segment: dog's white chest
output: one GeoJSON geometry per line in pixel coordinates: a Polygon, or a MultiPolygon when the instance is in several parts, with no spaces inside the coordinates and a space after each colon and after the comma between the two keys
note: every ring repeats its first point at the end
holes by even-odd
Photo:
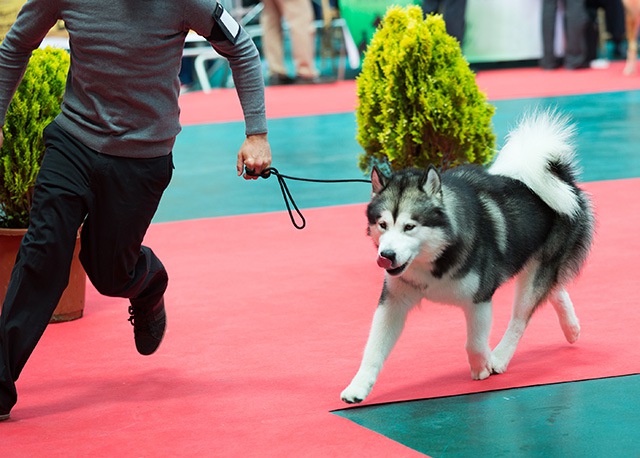
{"type": "Polygon", "coordinates": [[[454,305],[465,305],[471,302],[479,287],[480,278],[477,274],[472,272],[462,277],[454,278],[446,275],[440,278],[437,278],[426,272],[407,271],[402,277],[398,278],[399,281],[415,289],[418,289],[424,298],[432,302],[454,305]]]}

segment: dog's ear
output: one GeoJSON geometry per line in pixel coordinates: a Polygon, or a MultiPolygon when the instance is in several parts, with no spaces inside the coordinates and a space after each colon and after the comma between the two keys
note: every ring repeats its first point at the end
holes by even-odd
{"type": "Polygon", "coordinates": [[[371,176],[372,190],[373,195],[377,194],[386,186],[387,182],[387,177],[381,172],[377,166],[374,166],[372,170],[371,176]]]}
{"type": "Polygon", "coordinates": [[[441,180],[440,175],[434,166],[430,165],[423,176],[422,185],[423,190],[429,195],[432,196],[439,194],[441,191],[441,180]]]}

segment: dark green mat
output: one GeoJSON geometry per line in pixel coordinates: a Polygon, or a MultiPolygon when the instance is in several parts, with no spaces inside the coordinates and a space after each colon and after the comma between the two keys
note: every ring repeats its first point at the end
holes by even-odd
{"type": "Polygon", "coordinates": [[[634,375],[514,389],[347,409],[333,412],[358,424],[388,437],[413,449],[434,457],[640,457],[640,375],[634,375]]]}

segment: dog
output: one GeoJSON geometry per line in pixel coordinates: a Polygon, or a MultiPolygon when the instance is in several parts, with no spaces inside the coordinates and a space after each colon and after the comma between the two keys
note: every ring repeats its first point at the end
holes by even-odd
{"type": "Polygon", "coordinates": [[[594,233],[595,217],[590,197],[576,185],[577,168],[574,143],[576,128],[567,117],[554,110],[538,110],[523,116],[516,128],[509,133],[505,144],[490,167],[463,165],[439,173],[432,165],[427,169],[404,169],[386,177],[375,166],[371,174],[372,197],[367,207],[368,233],[377,248],[377,264],[386,271],[382,290],[360,367],[352,381],[340,395],[346,403],[359,403],[368,396],[386,359],[401,334],[408,312],[424,298],[429,301],[460,306],[464,311],[467,329],[466,349],[472,377],[476,381],[505,372],[533,312],[548,299],[552,303],[567,341],[574,344],[580,333],[580,325],[565,286],[579,274],[589,254],[594,233]],[[508,328],[498,345],[491,352],[489,344],[492,315],[492,297],[497,288],[515,275],[516,279],[515,298],[508,328]]]}
{"type": "Polygon", "coordinates": [[[640,0],[623,0],[623,2],[625,13],[625,26],[628,46],[625,66],[622,72],[626,75],[636,74],[637,70],[638,38],[638,34],[640,26],[640,0]]]}

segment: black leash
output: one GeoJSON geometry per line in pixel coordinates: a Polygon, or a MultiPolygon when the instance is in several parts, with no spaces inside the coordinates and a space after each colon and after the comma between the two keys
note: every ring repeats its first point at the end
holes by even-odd
{"type": "Polygon", "coordinates": [[[251,176],[259,176],[266,179],[273,175],[278,179],[283,198],[292,223],[295,228],[301,230],[306,226],[306,221],[300,210],[296,204],[285,181],[287,179],[298,181],[320,183],[343,183],[354,182],[371,183],[371,181],[366,179],[335,179],[331,180],[321,179],[313,179],[289,176],[281,174],[275,167],[268,167],[259,174],[256,174],[253,170],[245,169],[247,174],[251,176]],[[300,225],[295,219],[291,207],[292,205],[301,221],[300,225]]]}

